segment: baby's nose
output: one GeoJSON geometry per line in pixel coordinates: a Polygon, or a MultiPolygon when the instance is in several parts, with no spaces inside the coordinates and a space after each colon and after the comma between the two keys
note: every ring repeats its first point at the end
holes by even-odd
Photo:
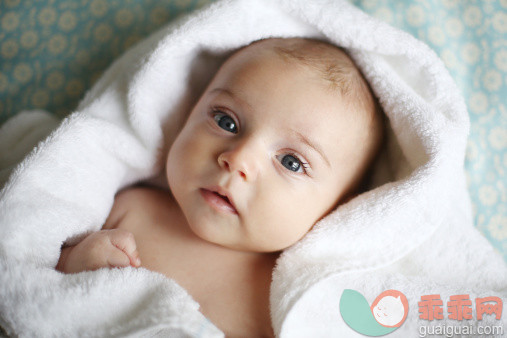
{"type": "Polygon", "coordinates": [[[218,162],[221,168],[234,174],[238,174],[244,181],[254,181],[257,177],[259,170],[258,150],[254,150],[252,145],[248,144],[242,144],[223,152],[218,157],[218,162]]]}

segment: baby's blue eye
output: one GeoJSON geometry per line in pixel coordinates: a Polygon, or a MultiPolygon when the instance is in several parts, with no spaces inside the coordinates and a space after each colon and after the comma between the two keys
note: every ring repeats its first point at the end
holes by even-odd
{"type": "Polygon", "coordinates": [[[301,169],[302,165],[300,161],[295,157],[291,155],[285,155],[281,160],[282,165],[289,170],[293,171],[294,172],[299,172],[301,169]]]}
{"type": "Polygon", "coordinates": [[[229,132],[236,134],[238,131],[236,124],[236,123],[233,118],[226,114],[222,113],[217,113],[214,115],[214,119],[219,127],[229,132]]]}

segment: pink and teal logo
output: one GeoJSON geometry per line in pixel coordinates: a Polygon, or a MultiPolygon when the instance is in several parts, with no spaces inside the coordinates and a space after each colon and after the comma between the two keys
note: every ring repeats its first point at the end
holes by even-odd
{"type": "Polygon", "coordinates": [[[406,296],[401,292],[397,290],[387,290],[378,295],[370,306],[362,294],[354,290],[349,289],[345,289],[342,294],[340,300],[340,312],[343,319],[351,329],[359,333],[369,336],[380,336],[388,334],[394,331],[404,323],[408,313],[408,302],[406,296]]]}

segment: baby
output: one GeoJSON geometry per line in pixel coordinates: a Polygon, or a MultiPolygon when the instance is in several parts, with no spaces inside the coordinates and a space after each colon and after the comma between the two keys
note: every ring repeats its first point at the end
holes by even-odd
{"type": "Polygon", "coordinates": [[[256,41],[234,53],[220,68],[192,110],[184,126],[170,148],[165,165],[170,191],[141,187],[127,189],[117,195],[112,210],[101,231],[89,235],[76,245],[63,248],[57,269],[66,273],[109,267],[140,267],[159,272],[176,281],[199,303],[201,312],[228,336],[273,336],[268,302],[272,272],[279,253],[302,238],[318,220],[356,194],[380,146],[382,137],[382,118],[368,85],[349,57],[341,49],[321,41],[300,38],[274,39],[256,41]]]}

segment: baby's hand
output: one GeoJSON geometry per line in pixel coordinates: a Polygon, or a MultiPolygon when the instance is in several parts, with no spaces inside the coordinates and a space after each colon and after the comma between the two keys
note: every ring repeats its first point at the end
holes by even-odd
{"type": "Polygon", "coordinates": [[[75,273],[90,270],[94,270],[105,267],[113,268],[116,267],[126,267],[128,266],[139,267],[141,263],[136,248],[136,243],[133,234],[127,231],[119,229],[112,229],[110,230],[102,230],[91,234],[75,246],[69,247],[63,249],[56,269],[65,273],[75,273]]]}

